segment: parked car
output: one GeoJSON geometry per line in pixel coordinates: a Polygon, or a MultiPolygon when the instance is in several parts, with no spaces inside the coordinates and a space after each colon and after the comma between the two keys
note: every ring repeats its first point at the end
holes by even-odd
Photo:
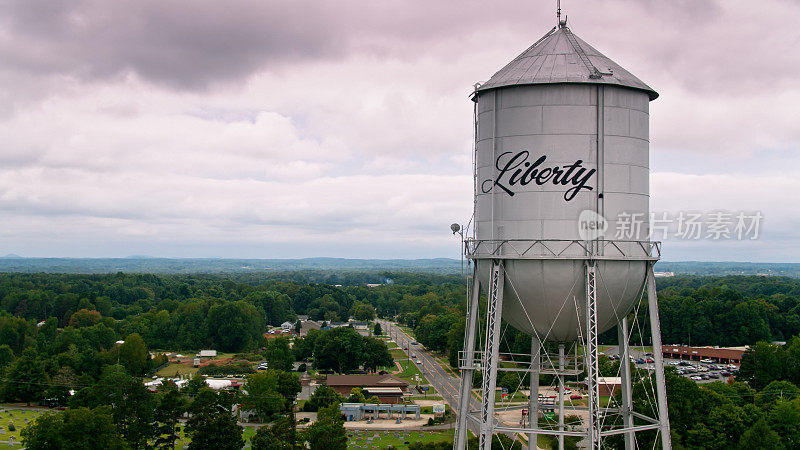
{"type": "Polygon", "coordinates": [[[637,364],[644,364],[645,362],[646,361],[640,358],[638,359],[636,359],[635,362],[637,364]]]}
{"type": "Polygon", "coordinates": [[[582,399],[582,395],[578,393],[575,393],[570,396],[570,399],[574,400],[577,399],[582,399]]]}

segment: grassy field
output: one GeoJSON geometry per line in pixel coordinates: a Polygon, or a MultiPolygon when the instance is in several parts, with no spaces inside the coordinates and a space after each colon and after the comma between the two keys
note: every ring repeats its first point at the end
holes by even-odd
{"type": "Polygon", "coordinates": [[[453,438],[453,430],[439,431],[405,431],[401,430],[393,431],[381,431],[353,430],[347,432],[348,438],[348,447],[352,449],[363,449],[384,448],[391,446],[396,449],[405,450],[409,449],[406,443],[420,442],[428,443],[439,442],[452,442],[453,438]]]}
{"type": "Polygon", "coordinates": [[[193,376],[198,370],[198,368],[194,368],[191,364],[179,364],[171,363],[157,371],[155,375],[162,377],[173,377],[177,375],[186,375],[193,376]]]}
{"type": "MultiPolygon", "coordinates": [[[[195,353],[191,352],[183,353],[181,352],[184,356],[181,363],[171,363],[160,369],[154,374],[160,377],[166,377],[183,376],[187,375],[192,377],[198,370],[198,368],[194,368],[192,364],[195,353]]],[[[217,357],[213,360],[221,360],[234,357],[235,353],[219,353],[217,357]]],[[[217,362],[218,365],[225,364],[217,362]]],[[[204,358],[204,362],[208,361],[204,358]]],[[[255,367],[255,362],[252,363],[255,367]]]]}
{"type": "Polygon", "coordinates": [[[406,353],[402,350],[398,348],[395,348],[389,351],[393,359],[398,360],[403,359],[407,359],[408,357],[406,353]]]}
{"type": "Polygon", "coordinates": [[[418,374],[421,380],[419,384],[427,384],[427,382],[418,369],[415,364],[408,360],[401,360],[397,361],[403,369],[400,373],[396,374],[399,377],[410,381],[415,384],[418,383],[414,380],[414,376],[418,374]]]}
{"type": "Polygon", "coordinates": [[[499,392],[496,393],[495,398],[495,403],[523,402],[527,401],[527,397],[521,392],[518,391],[513,393],[513,395],[509,394],[509,398],[505,400],[502,399],[502,394],[499,392]]]}

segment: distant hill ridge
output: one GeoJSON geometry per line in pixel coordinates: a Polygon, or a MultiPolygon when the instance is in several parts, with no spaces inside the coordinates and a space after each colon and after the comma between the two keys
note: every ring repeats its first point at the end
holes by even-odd
{"type": "MultiPolygon", "coordinates": [[[[461,272],[461,260],[448,258],[414,259],[357,259],[326,257],[291,259],[238,259],[216,258],[163,258],[137,255],[124,258],[27,258],[9,254],[0,258],[0,272],[51,273],[113,273],[118,272],[141,273],[244,273],[312,270],[341,271],[403,271],[453,274],[461,272]]],[[[656,264],[656,271],[673,273],[677,275],[759,275],[800,277],[800,263],[707,262],[697,261],[669,262],[661,261],[656,264]]]]}

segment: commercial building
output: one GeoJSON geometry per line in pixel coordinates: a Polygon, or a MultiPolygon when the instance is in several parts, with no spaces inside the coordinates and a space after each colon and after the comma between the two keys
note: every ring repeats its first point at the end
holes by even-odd
{"type": "Polygon", "coordinates": [[[699,361],[705,359],[709,359],[716,363],[732,363],[737,364],[741,363],[742,355],[748,348],[747,346],[735,347],[692,347],[680,345],[664,345],[662,352],[664,357],[668,358],[684,360],[699,361]]]}
{"type": "Polygon", "coordinates": [[[362,388],[366,397],[377,396],[382,403],[396,404],[402,402],[403,396],[409,394],[408,389],[408,382],[396,376],[388,375],[327,375],[326,384],[340,394],[346,396],[350,395],[353,388],[362,388]]]}
{"type": "Polygon", "coordinates": [[[409,415],[413,414],[415,420],[420,418],[420,405],[401,405],[379,404],[351,403],[344,403],[340,405],[340,410],[347,421],[356,421],[368,419],[374,420],[381,418],[381,414],[385,413],[385,419],[406,419],[409,415]]]}

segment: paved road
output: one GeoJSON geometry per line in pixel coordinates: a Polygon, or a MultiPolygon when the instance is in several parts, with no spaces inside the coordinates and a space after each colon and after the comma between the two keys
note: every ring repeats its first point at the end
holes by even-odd
{"type": "MultiPolygon", "coordinates": [[[[423,350],[421,345],[410,345],[414,341],[399,327],[392,322],[380,321],[383,329],[394,339],[398,346],[404,349],[408,348],[420,362],[417,366],[429,383],[436,389],[453,411],[457,412],[459,404],[459,393],[461,378],[448,373],[442,367],[428,352],[423,350]]],[[[480,410],[481,406],[479,401],[470,395],[470,409],[475,410],[480,410]]],[[[467,420],[468,429],[477,435],[479,430],[477,424],[473,421],[467,420]]],[[[515,439],[514,433],[505,433],[510,438],[515,439]]]]}

